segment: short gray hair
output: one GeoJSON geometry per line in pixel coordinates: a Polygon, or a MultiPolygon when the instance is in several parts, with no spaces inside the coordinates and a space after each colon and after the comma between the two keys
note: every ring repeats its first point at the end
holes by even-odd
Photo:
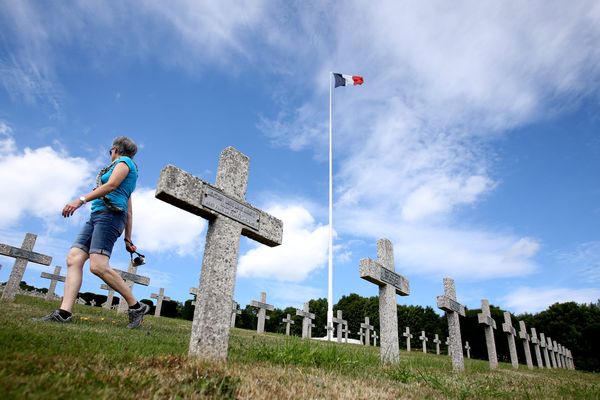
{"type": "Polygon", "coordinates": [[[121,136],[114,139],[112,145],[121,156],[125,156],[133,158],[137,152],[137,146],[133,140],[125,136],[121,136]]]}

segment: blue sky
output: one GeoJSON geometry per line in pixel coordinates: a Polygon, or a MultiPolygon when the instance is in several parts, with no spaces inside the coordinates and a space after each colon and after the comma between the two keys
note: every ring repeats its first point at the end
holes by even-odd
{"type": "MultiPolygon", "coordinates": [[[[53,256],[53,265],[61,265],[88,212],[81,210],[69,221],[59,217],[64,204],[90,190],[98,170],[109,162],[107,152],[114,136],[127,135],[138,141],[140,177],[134,199],[134,240],[149,261],[139,271],[151,277],[151,287],[135,289],[140,298],[165,287],[165,294],[182,302],[199,279],[206,223],[153,198],[160,169],[170,163],[213,183],[220,151],[232,145],[251,158],[247,201],[284,219],[284,245],[269,249],[243,238],[234,297],[243,306],[266,290],[269,302],[279,307],[300,306],[305,300],[327,296],[328,71],[365,76],[364,86],[334,90],[334,301],[347,294],[377,295],[376,287],[358,277],[359,259],[376,256],[376,240],[385,236],[394,242],[396,271],[410,279],[412,295],[397,299],[400,304],[434,305],[445,275],[456,279],[458,300],[475,309],[482,298],[515,313],[539,311],[556,301],[595,302],[600,296],[600,188],[596,174],[600,167],[600,7],[597,2],[457,2],[379,2],[376,7],[360,1],[346,2],[342,9],[334,3],[244,2],[141,2],[109,3],[97,1],[53,3],[0,1],[0,205],[0,242],[19,246],[26,232],[39,234],[35,250],[53,256]]],[[[30,264],[24,278],[38,287],[47,285],[38,275],[53,268],[30,264]]],[[[125,269],[128,257],[120,241],[111,260],[114,267],[125,269]]],[[[87,271],[82,290],[100,292],[100,280],[87,271]]],[[[0,281],[7,280],[13,260],[0,256],[0,281]]]]}

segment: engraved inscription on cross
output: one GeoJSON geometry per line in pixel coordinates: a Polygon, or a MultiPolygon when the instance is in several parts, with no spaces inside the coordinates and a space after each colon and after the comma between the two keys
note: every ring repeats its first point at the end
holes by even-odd
{"type": "Polygon", "coordinates": [[[452,366],[455,371],[460,371],[464,370],[464,360],[462,348],[462,341],[461,337],[459,315],[465,317],[465,309],[463,305],[459,304],[456,300],[456,292],[454,280],[450,278],[443,278],[444,290],[444,295],[440,296],[437,296],[437,307],[445,311],[448,323],[448,329],[450,341],[450,346],[449,351],[451,356],[452,366]]]}
{"type": "Polygon", "coordinates": [[[209,222],[200,277],[200,294],[193,318],[189,354],[208,359],[226,359],[229,339],[230,309],[233,298],[241,234],[271,247],[281,244],[282,240],[283,224],[280,220],[254,207],[245,201],[249,168],[249,158],[231,146],[221,152],[215,185],[212,185],[174,166],[168,165],[161,172],[156,192],[157,198],[208,220],[209,222]]]}
{"type": "Polygon", "coordinates": [[[0,244],[0,255],[16,258],[8,280],[4,288],[1,299],[4,300],[13,301],[22,280],[28,262],[49,266],[52,261],[52,257],[31,251],[36,243],[37,235],[31,233],[27,233],[20,248],[15,247],[5,244],[0,244]]]}
{"type": "Polygon", "coordinates": [[[46,300],[53,300],[55,295],[55,289],[58,282],[65,282],[65,276],[60,275],[61,270],[61,266],[55,266],[54,273],[50,274],[46,272],[41,272],[41,278],[47,279],[51,280],[50,286],[46,295],[46,300]]]}
{"type": "Polygon", "coordinates": [[[479,323],[485,325],[484,329],[485,331],[486,343],[490,368],[491,369],[496,369],[498,366],[497,354],[493,330],[498,328],[496,326],[496,322],[491,316],[489,301],[486,299],[481,299],[481,308],[482,312],[477,314],[479,323]]]}
{"type": "Polygon", "coordinates": [[[155,317],[160,317],[162,305],[163,300],[169,301],[172,299],[168,296],[164,296],[164,288],[160,288],[159,292],[158,294],[154,293],[151,294],[151,298],[155,299],[157,300],[155,310],[155,317]]]}
{"type": "MultiPolygon", "coordinates": [[[[360,259],[360,277],[379,286],[379,311],[380,333],[380,358],[383,363],[389,363],[393,364],[398,363],[400,358],[398,338],[398,327],[396,295],[406,296],[410,294],[409,280],[395,272],[395,267],[393,250],[393,246],[390,240],[386,239],[381,239],[377,241],[377,260],[373,260],[369,258],[360,259]]],[[[369,339],[367,330],[367,345],[369,339]]]]}

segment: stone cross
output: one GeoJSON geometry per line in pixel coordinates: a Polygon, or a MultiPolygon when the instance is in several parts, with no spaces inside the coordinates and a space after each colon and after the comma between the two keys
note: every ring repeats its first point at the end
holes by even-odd
{"type": "Polygon", "coordinates": [[[241,235],[272,247],[282,243],[283,223],[278,219],[254,207],[245,201],[249,169],[249,158],[232,147],[226,147],[220,156],[215,184],[212,185],[172,165],[166,166],[161,172],[156,192],[157,198],[201,217],[209,220],[200,279],[200,294],[193,318],[189,354],[208,359],[226,359],[230,332],[230,309],[233,298],[235,279],[237,268],[241,235]]]}
{"type": "Polygon", "coordinates": [[[440,355],[440,346],[441,340],[439,338],[438,334],[435,334],[435,337],[433,341],[435,343],[436,347],[436,354],[439,355],[440,355]]]}
{"type": "Polygon", "coordinates": [[[406,348],[409,353],[411,350],[411,340],[413,337],[413,336],[410,332],[410,328],[408,327],[406,327],[403,336],[406,337],[406,348]]]}
{"type": "Polygon", "coordinates": [[[557,363],[555,355],[553,349],[553,344],[551,339],[548,335],[548,337],[546,337],[547,349],[549,353],[549,356],[551,363],[552,368],[557,368],[557,363]]]}
{"type": "Polygon", "coordinates": [[[561,345],[559,345],[559,349],[563,366],[563,368],[567,368],[565,354],[564,350],[565,350],[563,346],[561,345]]]}
{"type": "Polygon", "coordinates": [[[424,331],[422,331],[422,333],[420,337],[419,338],[422,342],[422,349],[423,353],[427,353],[426,343],[428,340],[428,338],[426,336],[424,331]]]}
{"type": "Polygon", "coordinates": [[[558,344],[558,356],[560,360],[559,365],[561,365],[561,368],[565,368],[565,364],[563,354],[563,349],[562,345],[558,344]]]}
{"type": "Polygon", "coordinates": [[[231,326],[229,327],[233,328],[235,327],[236,317],[237,315],[241,315],[241,313],[242,313],[240,309],[238,309],[238,303],[234,301],[232,301],[231,320],[231,326]]]}
{"type": "Polygon", "coordinates": [[[312,320],[315,319],[315,314],[309,312],[309,304],[308,302],[304,304],[303,310],[296,309],[296,316],[303,316],[302,329],[302,338],[311,338],[311,335],[310,335],[312,320]]]}
{"type": "MultiPolygon", "coordinates": [[[[380,239],[377,243],[377,260],[373,260],[369,258],[361,259],[360,264],[360,277],[379,286],[379,303],[380,341],[380,358],[383,363],[398,363],[400,358],[399,347],[398,328],[396,295],[406,296],[410,294],[410,289],[408,280],[395,272],[395,267],[393,250],[393,246],[390,240],[386,239],[380,239]]],[[[367,344],[368,342],[368,330],[367,332],[367,344]]]]}
{"type": "Polygon", "coordinates": [[[374,344],[375,348],[377,345],[377,341],[379,337],[380,336],[378,336],[376,331],[373,331],[372,338],[373,336],[374,344]]]}
{"type": "Polygon", "coordinates": [[[551,369],[552,367],[549,356],[548,355],[548,351],[546,339],[544,333],[540,333],[540,346],[542,350],[542,355],[543,353],[546,368],[551,369]]]}
{"type": "Polygon", "coordinates": [[[332,333],[334,329],[334,327],[330,324],[329,323],[324,327],[327,332],[327,340],[330,341],[331,341],[332,337],[332,333]]]}
{"type": "Polygon", "coordinates": [[[284,323],[286,323],[286,335],[289,336],[290,334],[290,324],[294,324],[295,323],[291,318],[290,314],[287,314],[287,318],[285,318],[281,321],[284,323]]]}
{"type": "Polygon", "coordinates": [[[536,362],[538,366],[538,368],[543,369],[543,365],[542,358],[540,350],[539,342],[535,328],[530,328],[531,333],[530,338],[530,340],[534,347],[534,350],[536,358],[536,362]]]}
{"type": "Polygon", "coordinates": [[[189,293],[195,296],[195,300],[190,303],[191,305],[195,307],[196,305],[196,301],[198,298],[200,293],[200,289],[195,287],[191,287],[189,290],[189,293]]]}
{"type": "Polygon", "coordinates": [[[257,333],[264,333],[265,320],[267,310],[270,311],[274,310],[274,306],[266,303],[266,292],[261,292],[261,301],[252,300],[250,304],[251,306],[259,309],[257,315],[258,319],[257,328],[257,333]]]}
{"type": "Polygon", "coordinates": [[[556,341],[553,341],[553,352],[555,355],[557,362],[558,369],[559,368],[563,368],[562,364],[562,360],[560,358],[558,345],[556,341]]]}
{"type": "Polygon", "coordinates": [[[1,298],[3,300],[13,301],[16,293],[19,289],[28,262],[49,266],[52,261],[52,257],[42,254],[33,252],[32,250],[37,239],[37,235],[27,232],[20,248],[15,247],[5,244],[0,244],[0,255],[10,257],[15,259],[15,261],[8,280],[4,288],[1,298]]]}
{"type": "MultiPolygon", "coordinates": [[[[119,273],[127,285],[132,288],[134,284],[140,284],[138,285],[148,286],[150,282],[150,278],[142,276],[137,274],[138,265],[135,265],[133,261],[130,261],[127,272],[121,270],[113,269],[118,273],[119,273]]],[[[120,298],[119,304],[116,312],[122,314],[127,313],[129,307],[127,303],[124,298],[120,298]]]]}
{"type": "Polygon", "coordinates": [[[343,312],[342,314],[342,310],[337,310],[337,317],[333,318],[332,322],[337,324],[336,335],[337,333],[337,342],[340,343],[342,342],[342,338],[343,328],[347,323],[347,321],[342,318],[343,312]]]}
{"type": "Polygon", "coordinates": [[[351,333],[348,328],[348,324],[347,322],[343,325],[344,341],[346,343],[348,343],[348,337],[349,333],[351,333]]]}
{"type": "Polygon", "coordinates": [[[90,303],[90,306],[95,307],[96,305],[96,303],[94,299],[92,299],[90,303]]]}
{"type": "Polygon", "coordinates": [[[365,344],[365,340],[364,338],[365,336],[364,329],[361,327],[359,331],[358,336],[360,337],[360,341],[363,345],[365,344]]]}
{"type": "Polygon", "coordinates": [[[60,275],[61,270],[61,266],[55,266],[54,273],[55,274],[51,274],[44,272],[41,273],[41,277],[47,279],[51,280],[51,282],[47,293],[45,297],[47,301],[54,299],[57,282],[65,282],[65,276],[60,275]]]}
{"type": "Polygon", "coordinates": [[[470,360],[471,357],[470,354],[471,346],[470,348],[469,343],[467,340],[466,343],[465,348],[467,352],[467,356],[470,360]]]}
{"type": "Polygon", "coordinates": [[[84,305],[88,303],[82,298],[81,297],[77,297],[76,302],[77,304],[84,305]]]}
{"type": "Polygon", "coordinates": [[[491,316],[489,301],[486,299],[481,299],[481,308],[482,312],[478,314],[478,323],[485,325],[484,328],[486,340],[486,344],[490,368],[491,369],[496,369],[498,366],[497,354],[496,349],[494,334],[494,330],[496,329],[496,322],[491,316]]]}
{"type": "Polygon", "coordinates": [[[111,309],[112,307],[113,300],[115,291],[109,286],[107,284],[103,284],[99,287],[102,289],[108,291],[107,299],[105,303],[102,304],[102,307],[107,309],[111,309]]]}
{"type": "Polygon", "coordinates": [[[450,340],[450,349],[453,369],[456,371],[460,371],[464,370],[464,358],[462,348],[462,341],[460,327],[459,315],[465,317],[465,309],[463,305],[459,304],[456,300],[456,293],[454,280],[450,278],[444,278],[444,295],[437,297],[437,306],[446,312],[448,323],[448,328],[450,340]]]}
{"type": "Polygon", "coordinates": [[[518,369],[518,361],[516,348],[515,341],[516,331],[512,325],[511,314],[508,312],[504,312],[504,321],[505,321],[502,325],[503,332],[506,333],[509,349],[512,367],[515,369],[518,369]]]}
{"type": "MultiPolygon", "coordinates": [[[[365,332],[365,336],[366,340],[365,341],[365,345],[370,346],[370,330],[374,330],[374,326],[370,324],[369,317],[365,317],[364,321],[366,322],[360,324],[360,326],[365,332]]],[[[383,350],[382,348],[382,352],[383,354],[383,350]]]]}
{"type": "Polygon", "coordinates": [[[446,347],[447,345],[447,350],[449,357],[451,354],[451,352],[452,350],[450,346],[450,339],[448,336],[445,342],[446,347]]]}
{"type": "Polygon", "coordinates": [[[533,369],[533,365],[532,360],[529,344],[530,339],[528,334],[526,330],[525,322],[523,321],[519,321],[519,338],[521,339],[526,359],[526,364],[529,369],[533,369]]]}
{"type": "Polygon", "coordinates": [[[159,292],[158,294],[152,293],[150,298],[157,299],[155,310],[155,314],[153,314],[157,317],[161,317],[160,316],[162,305],[163,300],[171,301],[171,298],[167,296],[164,296],[164,288],[160,288],[159,292]]]}

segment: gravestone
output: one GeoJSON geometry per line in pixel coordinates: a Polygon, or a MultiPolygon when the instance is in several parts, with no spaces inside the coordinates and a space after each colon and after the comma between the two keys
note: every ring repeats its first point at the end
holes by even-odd
{"type": "Polygon", "coordinates": [[[518,362],[516,347],[515,342],[516,331],[512,325],[511,315],[507,312],[504,312],[504,321],[505,321],[502,325],[503,332],[506,333],[509,349],[512,367],[517,370],[519,365],[518,362]]]}
{"type": "Polygon", "coordinates": [[[366,343],[365,338],[364,328],[360,327],[358,335],[360,339],[360,342],[363,346],[366,343]]]}
{"type": "Polygon", "coordinates": [[[554,351],[553,350],[553,344],[551,338],[548,336],[546,339],[547,344],[547,348],[548,350],[552,368],[558,368],[557,363],[554,351]]]}
{"type": "Polygon", "coordinates": [[[291,318],[290,314],[287,314],[287,318],[285,318],[281,321],[286,324],[286,335],[289,336],[290,334],[290,324],[294,324],[295,323],[291,318]]]}
{"type": "Polygon", "coordinates": [[[444,278],[444,295],[437,297],[437,306],[446,312],[448,324],[448,329],[450,340],[450,351],[453,369],[456,371],[460,371],[464,370],[464,358],[462,348],[462,341],[460,327],[459,315],[465,317],[465,310],[464,306],[457,302],[457,300],[454,280],[450,278],[444,278]]]}
{"type": "Polygon", "coordinates": [[[450,344],[450,339],[448,336],[445,342],[446,347],[447,345],[447,352],[448,356],[451,356],[451,352],[452,350],[450,344]]]}
{"type": "Polygon", "coordinates": [[[164,296],[164,288],[160,288],[158,294],[152,293],[150,298],[157,299],[155,310],[155,317],[160,317],[162,305],[163,300],[171,301],[171,298],[167,296],[164,296]]]}
{"type": "Polygon", "coordinates": [[[435,343],[436,347],[436,354],[439,355],[440,355],[440,348],[441,340],[439,338],[438,334],[435,334],[435,337],[433,341],[435,343]]]}
{"type": "Polygon", "coordinates": [[[327,340],[330,341],[332,340],[332,333],[334,329],[334,327],[330,324],[328,324],[324,327],[327,333],[326,338],[327,336],[327,340]]]}
{"type": "Polygon", "coordinates": [[[257,333],[264,333],[264,329],[266,316],[266,310],[270,311],[274,310],[274,306],[266,303],[266,292],[261,292],[261,301],[251,300],[250,306],[258,308],[257,319],[258,317],[257,328],[257,333]]]}
{"type": "Polygon", "coordinates": [[[60,275],[61,270],[61,266],[55,266],[54,272],[55,273],[51,274],[44,272],[41,273],[41,278],[52,280],[51,281],[48,291],[45,296],[46,300],[53,300],[55,296],[55,289],[58,282],[65,282],[65,276],[60,275]]]}
{"type": "Polygon", "coordinates": [[[467,357],[470,359],[471,358],[470,353],[471,346],[470,348],[469,343],[467,340],[466,343],[465,348],[467,352],[467,357]]]}
{"type": "Polygon", "coordinates": [[[241,313],[242,313],[240,309],[238,309],[238,303],[234,301],[232,301],[231,321],[231,326],[229,327],[233,328],[235,327],[236,317],[237,315],[241,315],[241,313]]]}
{"type": "Polygon", "coordinates": [[[544,333],[540,333],[540,340],[539,344],[542,350],[542,355],[543,353],[546,368],[551,369],[552,367],[549,356],[548,355],[548,351],[546,339],[544,333]]]}
{"type": "MultiPolygon", "coordinates": [[[[377,260],[373,260],[369,258],[361,259],[360,264],[360,277],[379,286],[379,303],[380,341],[380,358],[383,363],[399,363],[399,355],[397,308],[396,295],[404,296],[410,293],[409,283],[407,279],[399,274],[395,273],[395,267],[393,250],[393,246],[390,240],[386,239],[380,239],[377,243],[377,260]]],[[[368,330],[367,332],[367,344],[368,342],[368,330]]]]}
{"type": "Polygon", "coordinates": [[[428,340],[428,338],[426,336],[424,331],[422,331],[422,333],[420,337],[419,338],[422,342],[422,349],[423,353],[427,353],[426,343],[428,340]]]}
{"type": "Polygon", "coordinates": [[[523,321],[519,321],[519,328],[520,326],[519,334],[519,338],[520,338],[522,342],[526,360],[527,367],[530,369],[533,369],[533,365],[532,360],[529,344],[529,336],[526,330],[525,322],[523,321]]]}
{"type": "Polygon", "coordinates": [[[498,366],[497,354],[496,349],[494,334],[494,330],[496,329],[496,324],[495,320],[491,316],[489,301],[486,299],[481,299],[481,306],[482,312],[478,314],[478,322],[484,325],[484,330],[485,334],[488,357],[489,361],[490,369],[496,369],[498,366]]]}
{"type": "Polygon", "coordinates": [[[82,298],[80,297],[77,297],[76,302],[76,304],[85,305],[88,303],[82,298]]]}
{"type": "Polygon", "coordinates": [[[314,313],[310,313],[309,308],[309,304],[307,301],[304,305],[303,310],[296,309],[296,316],[303,316],[302,327],[302,338],[311,338],[310,334],[311,330],[312,320],[316,318],[314,313]]]}
{"type": "Polygon", "coordinates": [[[101,289],[109,291],[108,292],[107,299],[105,303],[102,304],[102,307],[108,309],[112,309],[113,305],[112,306],[115,291],[109,286],[108,285],[103,283],[100,287],[101,289]]]}
{"type": "Polygon", "coordinates": [[[342,338],[343,330],[344,325],[348,322],[342,318],[343,312],[342,314],[342,310],[337,310],[337,317],[333,318],[332,322],[336,324],[337,324],[336,329],[337,342],[340,343],[342,342],[342,338]]]}
{"type": "Polygon", "coordinates": [[[348,328],[348,323],[346,322],[343,326],[344,339],[344,343],[348,343],[348,335],[351,333],[348,328]]]}
{"type": "Polygon", "coordinates": [[[370,331],[374,329],[373,325],[370,325],[369,317],[365,317],[364,321],[366,322],[360,324],[360,326],[365,332],[365,345],[370,346],[370,331]]]}
{"type": "Polygon", "coordinates": [[[5,244],[0,244],[0,255],[10,257],[15,259],[9,278],[3,290],[1,300],[13,301],[16,294],[20,287],[20,283],[23,279],[24,272],[27,266],[28,262],[49,266],[52,261],[52,257],[32,251],[38,236],[27,232],[20,248],[15,247],[5,244]]]}
{"type": "Polygon", "coordinates": [[[556,341],[553,341],[553,352],[555,355],[555,356],[557,363],[557,367],[559,368],[563,368],[558,349],[558,345],[556,341]]]}
{"type": "Polygon", "coordinates": [[[538,368],[543,369],[543,365],[542,358],[540,350],[539,342],[535,328],[530,328],[531,333],[530,340],[534,347],[534,351],[538,368]]]}
{"type": "Polygon", "coordinates": [[[245,201],[249,168],[249,158],[231,146],[221,152],[215,185],[210,184],[174,166],[168,165],[161,172],[156,192],[156,197],[175,206],[209,220],[200,279],[200,294],[193,318],[189,354],[210,359],[226,359],[230,332],[230,311],[233,294],[240,247],[240,234],[271,247],[280,245],[282,240],[283,224],[280,220],[254,207],[245,201]]]}
{"type": "Polygon", "coordinates": [[[406,327],[403,336],[406,337],[406,348],[409,353],[411,350],[411,340],[413,337],[413,336],[410,332],[410,328],[408,327],[406,327]]]}
{"type": "Polygon", "coordinates": [[[563,365],[563,368],[567,368],[565,353],[565,349],[564,346],[560,345],[560,352],[563,365]]]}
{"type": "MultiPolygon", "coordinates": [[[[134,284],[140,284],[138,285],[148,286],[150,282],[150,278],[142,276],[137,274],[138,265],[135,265],[132,260],[129,263],[127,272],[112,268],[118,273],[119,273],[127,285],[132,289],[134,284]]],[[[124,314],[128,312],[129,306],[127,302],[124,298],[120,298],[117,310],[117,314],[124,314]]]]}
{"type": "Polygon", "coordinates": [[[96,302],[93,298],[90,302],[90,306],[94,307],[96,306],[96,302]]]}
{"type": "Polygon", "coordinates": [[[196,306],[196,302],[198,298],[200,293],[200,289],[195,287],[191,287],[189,290],[189,294],[191,294],[195,296],[195,298],[190,304],[195,307],[196,306]]]}
{"type": "Polygon", "coordinates": [[[375,332],[374,330],[372,335],[374,342],[374,346],[377,347],[377,340],[379,339],[379,335],[378,337],[376,330],[375,332]]]}

